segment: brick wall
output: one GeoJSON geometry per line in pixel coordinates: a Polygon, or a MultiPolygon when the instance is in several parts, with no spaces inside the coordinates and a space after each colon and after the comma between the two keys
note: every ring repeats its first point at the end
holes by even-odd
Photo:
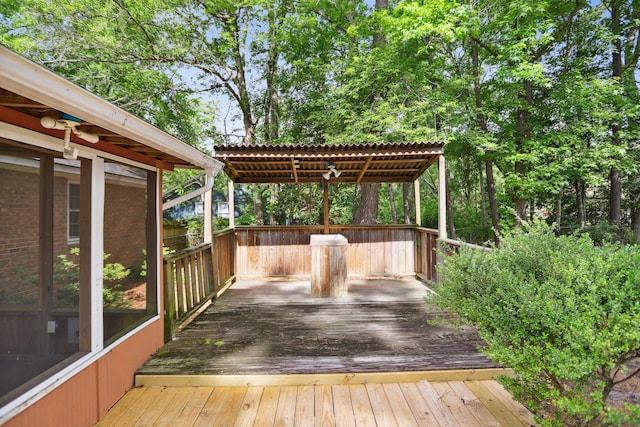
{"type": "MultiPolygon", "coordinates": [[[[38,293],[39,197],[39,175],[36,169],[29,172],[4,169],[0,168],[0,302],[8,297],[21,300],[37,298],[38,293]]],[[[123,186],[107,182],[105,190],[105,252],[111,254],[107,262],[118,262],[128,268],[141,266],[143,258],[142,251],[146,243],[145,227],[146,209],[146,187],[123,186]]],[[[67,216],[68,178],[57,176],[54,181],[54,256],[67,253],[77,244],[69,244],[67,237],[67,216]]]]}
{"type": "Polygon", "coordinates": [[[146,244],[146,188],[141,188],[111,184],[107,183],[105,190],[105,229],[104,244],[105,250],[110,256],[106,262],[111,263],[117,262],[128,268],[141,266],[143,259],[142,251],[146,244]]]}
{"type": "Polygon", "coordinates": [[[0,169],[0,300],[7,298],[37,298],[38,288],[38,259],[39,239],[38,224],[39,208],[39,175],[35,173],[27,173],[0,169]]]}

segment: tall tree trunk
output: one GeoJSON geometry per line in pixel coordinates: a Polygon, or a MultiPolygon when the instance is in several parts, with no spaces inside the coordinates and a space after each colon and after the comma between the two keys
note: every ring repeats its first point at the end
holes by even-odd
{"type": "Polygon", "coordinates": [[[403,198],[404,223],[405,224],[411,224],[411,213],[410,202],[411,204],[410,194],[411,192],[409,187],[411,184],[406,182],[402,184],[403,198]]]}
{"type": "Polygon", "coordinates": [[[561,187],[558,192],[557,198],[556,201],[556,216],[555,220],[556,224],[556,235],[560,235],[561,233],[562,208],[563,188],[564,187],[561,187]]]}
{"type": "Polygon", "coordinates": [[[249,93],[247,87],[245,60],[244,41],[245,36],[240,28],[237,15],[228,21],[229,23],[228,29],[234,41],[234,53],[235,71],[232,75],[231,79],[237,88],[237,93],[232,91],[231,93],[236,99],[242,113],[243,123],[245,131],[244,143],[248,145],[254,143],[255,137],[255,124],[252,111],[249,93]]]}
{"type": "MultiPolygon", "coordinates": [[[[621,6],[619,0],[611,0],[610,4],[611,12],[611,31],[614,37],[612,56],[612,76],[616,80],[616,84],[623,86],[623,73],[622,52],[621,29],[621,6]]],[[[609,222],[618,228],[618,232],[620,232],[621,222],[621,173],[615,166],[611,168],[609,176],[610,185],[609,204],[609,222]]],[[[618,119],[611,127],[613,145],[621,145],[620,134],[622,127],[618,119]]]]}
{"type": "Polygon", "coordinates": [[[268,11],[268,53],[265,72],[266,88],[264,100],[264,124],[265,128],[264,135],[267,143],[272,143],[278,139],[279,135],[279,99],[277,77],[277,71],[279,54],[278,35],[278,30],[279,22],[286,16],[288,5],[287,0],[283,0],[280,2],[272,5],[272,9],[268,11]]]}
{"type": "MultiPolygon", "coordinates": [[[[372,183],[360,183],[360,199],[354,217],[354,224],[373,224],[377,223],[378,211],[379,189],[379,185],[372,183]]],[[[373,46],[379,46],[387,43],[381,31],[376,31],[373,36],[373,46]]],[[[388,8],[388,0],[375,0],[375,6],[376,10],[380,10],[388,8]]],[[[381,98],[382,94],[376,93],[371,98],[371,102],[381,98]]]]}
{"type": "Polygon", "coordinates": [[[500,246],[500,221],[499,212],[497,204],[496,194],[495,189],[495,182],[493,172],[493,164],[491,160],[486,160],[485,163],[487,187],[487,193],[489,200],[490,210],[490,214],[492,222],[492,226],[494,231],[494,242],[496,246],[500,246]]]}
{"type": "MultiPolygon", "coordinates": [[[[518,108],[516,114],[516,133],[515,138],[516,150],[516,154],[522,154],[526,143],[531,137],[528,120],[530,115],[530,107],[533,101],[533,89],[531,80],[526,80],[523,85],[523,91],[519,96],[522,106],[518,108]]],[[[514,187],[512,196],[515,207],[515,226],[518,227],[522,225],[522,221],[526,218],[526,212],[527,200],[523,197],[521,184],[518,184],[514,187]]],[[[516,160],[514,167],[514,171],[519,180],[524,180],[528,172],[528,166],[526,161],[520,160],[516,160]]]]}
{"type": "Polygon", "coordinates": [[[481,223],[483,230],[486,230],[488,223],[487,218],[486,199],[482,163],[478,162],[479,184],[480,188],[481,208],[481,223]]]}
{"type": "Polygon", "coordinates": [[[262,199],[262,194],[261,189],[259,185],[251,185],[251,192],[253,196],[254,208],[254,213],[256,220],[256,225],[265,225],[265,220],[264,203],[262,199]]]}
{"type": "Polygon", "coordinates": [[[398,224],[398,217],[396,208],[395,199],[393,188],[393,184],[389,183],[387,185],[388,198],[389,200],[393,224],[398,224]]]}
{"type": "MultiPolygon", "coordinates": [[[[493,230],[494,242],[497,247],[500,243],[499,237],[500,233],[500,220],[495,191],[495,186],[493,170],[493,164],[491,160],[485,158],[485,170],[487,190],[487,194],[489,201],[489,207],[493,230]]],[[[483,133],[488,134],[488,128],[486,116],[482,112],[482,102],[480,82],[479,71],[479,61],[477,44],[472,41],[472,64],[474,79],[474,87],[475,103],[477,111],[476,114],[479,128],[483,133]]]]}
{"type": "Polygon", "coordinates": [[[379,189],[379,184],[373,183],[360,183],[360,198],[354,216],[354,224],[359,225],[369,225],[377,223],[378,211],[379,189]]]}
{"type": "Polygon", "coordinates": [[[636,243],[640,243],[640,206],[636,205],[632,210],[632,222],[634,241],[636,243]]]}
{"type": "Polygon", "coordinates": [[[274,211],[274,207],[276,206],[279,192],[279,188],[278,184],[271,184],[269,190],[269,200],[270,204],[269,215],[269,224],[273,226],[273,225],[277,225],[277,221],[276,216],[274,211]]]}
{"type": "Polygon", "coordinates": [[[576,202],[577,208],[578,218],[580,225],[580,230],[585,230],[587,222],[586,217],[586,185],[583,179],[579,179],[575,182],[574,186],[576,194],[576,202]]]}

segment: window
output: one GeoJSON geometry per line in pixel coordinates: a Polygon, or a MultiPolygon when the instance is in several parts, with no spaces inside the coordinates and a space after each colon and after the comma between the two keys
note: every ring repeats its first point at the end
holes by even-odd
{"type": "Polygon", "coordinates": [[[69,242],[75,242],[79,241],[80,235],[80,184],[69,182],[68,185],[68,206],[67,210],[68,238],[69,242]]]}

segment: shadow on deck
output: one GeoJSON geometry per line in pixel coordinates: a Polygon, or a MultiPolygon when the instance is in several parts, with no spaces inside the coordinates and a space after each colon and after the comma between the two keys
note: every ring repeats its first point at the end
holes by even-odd
{"type": "Polygon", "coordinates": [[[327,375],[325,383],[352,383],[372,381],[372,373],[383,375],[422,373],[409,379],[470,379],[475,374],[486,372],[475,379],[487,379],[503,370],[476,349],[482,343],[471,328],[457,328],[433,322],[441,312],[422,301],[428,289],[418,280],[384,280],[350,280],[348,297],[336,299],[310,297],[309,281],[239,281],[209,306],[149,360],[138,372],[136,378],[136,385],[208,385],[202,376],[237,376],[242,384],[273,385],[266,379],[259,380],[257,376],[290,375],[309,375],[308,381],[318,384],[322,375],[327,375]],[[446,371],[463,371],[454,378],[446,378],[446,371]],[[157,376],[171,376],[160,381],[157,376]],[[182,382],[182,375],[191,378],[182,382]],[[195,384],[193,376],[200,376],[195,384]]]}

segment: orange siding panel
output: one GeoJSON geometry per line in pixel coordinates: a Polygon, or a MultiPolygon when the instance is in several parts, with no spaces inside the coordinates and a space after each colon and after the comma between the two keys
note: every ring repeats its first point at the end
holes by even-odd
{"type": "Polygon", "coordinates": [[[16,416],[5,423],[3,427],[16,427],[49,426],[84,427],[94,425],[133,385],[134,373],[149,357],[155,351],[163,345],[163,323],[160,319],[111,350],[100,359],[83,370],[16,416]]]}

